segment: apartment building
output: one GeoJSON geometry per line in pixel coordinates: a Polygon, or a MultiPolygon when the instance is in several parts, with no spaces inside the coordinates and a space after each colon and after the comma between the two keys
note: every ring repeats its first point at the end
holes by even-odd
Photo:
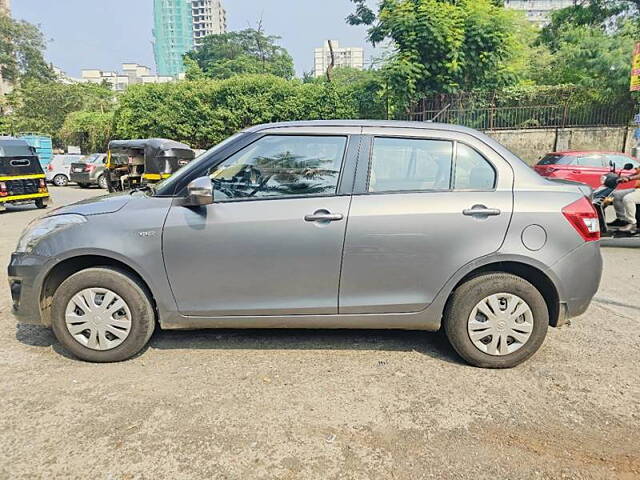
{"type": "Polygon", "coordinates": [[[11,15],[11,0],[0,0],[0,14],[11,15]]]}
{"type": "MultiPolygon", "coordinates": [[[[340,47],[338,40],[332,40],[331,43],[333,50],[335,62],[334,67],[349,67],[359,69],[364,69],[364,49],[360,47],[340,47]]],[[[315,49],[314,64],[314,76],[319,77],[325,75],[327,69],[331,63],[331,51],[328,40],[322,47],[315,49]]]]}
{"type": "Polygon", "coordinates": [[[177,76],[184,72],[183,55],[194,48],[201,45],[204,37],[213,34],[218,34],[226,32],[226,13],[222,4],[222,0],[154,0],[154,51],[157,73],[163,76],[177,76]]]}
{"type": "Polygon", "coordinates": [[[523,11],[525,12],[527,19],[533,23],[543,26],[549,22],[551,18],[551,13],[556,10],[572,6],[577,3],[577,0],[504,0],[505,7],[523,11]]]}
{"type": "Polygon", "coordinates": [[[100,83],[108,83],[114,91],[122,91],[131,85],[153,83],[164,83],[173,81],[177,78],[173,76],[153,75],[149,67],[133,63],[122,63],[122,72],[104,71],[97,69],[82,69],[80,82],[102,84],[100,83]]]}

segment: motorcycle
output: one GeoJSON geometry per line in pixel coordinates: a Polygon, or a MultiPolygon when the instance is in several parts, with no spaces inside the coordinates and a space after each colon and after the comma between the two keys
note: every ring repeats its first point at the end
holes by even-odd
{"type": "MultiPolygon", "coordinates": [[[[610,163],[611,171],[602,177],[602,185],[592,192],[592,202],[595,209],[598,214],[602,238],[640,238],[640,230],[628,232],[619,232],[620,227],[612,226],[607,224],[605,210],[608,206],[613,205],[613,194],[621,180],[621,172],[624,170],[631,170],[635,167],[631,164],[625,164],[620,171],[616,171],[614,163],[610,163]]],[[[640,204],[636,211],[636,224],[640,226],[640,204]]]]}

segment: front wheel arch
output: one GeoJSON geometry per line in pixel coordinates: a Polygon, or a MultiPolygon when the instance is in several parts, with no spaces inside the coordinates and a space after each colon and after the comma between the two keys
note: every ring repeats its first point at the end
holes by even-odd
{"type": "Polygon", "coordinates": [[[158,318],[157,304],[151,289],[148,284],[141,275],[128,265],[122,262],[109,257],[98,255],[83,255],[69,258],[55,265],[47,274],[43,281],[40,296],[40,305],[42,321],[44,325],[51,326],[51,307],[53,296],[58,288],[66,278],[80,271],[88,268],[101,267],[109,267],[121,270],[131,276],[140,286],[145,292],[151,301],[156,317],[156,322],[158,318]]]}

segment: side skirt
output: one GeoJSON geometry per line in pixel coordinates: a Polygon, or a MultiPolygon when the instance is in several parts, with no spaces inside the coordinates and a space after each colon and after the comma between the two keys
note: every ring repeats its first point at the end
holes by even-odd
{"type": "Polygon", "coordinates": [[[278,316],[239,316],[217,317],[202,317],[184,316],[177,314],[164,316],[159,322],[162,329],[236,329],[275,328],[310,329],[391,329],[437,331],[440,327],[440,319],[435,320],[425,313],[430,309],[415,313],[387,314],[356,314],[334,315],[300,315],[278,316]]]}

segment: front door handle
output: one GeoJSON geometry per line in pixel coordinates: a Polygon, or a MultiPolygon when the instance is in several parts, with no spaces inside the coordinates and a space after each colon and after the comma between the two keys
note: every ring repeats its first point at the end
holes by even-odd
{"type": "Polygon", "coordinates": [[[327,223],[335,221],[339,221],[344,218],[343,214],[336,213],[336,214],[330,212],[330,211],[323,209],[318,210],[312,214],[304,216],[304,220],[308,222],[316,222],[327,223]]]}
{"type": "Polygon", "coordinates": [[[469,209],[464,209],[462,213],[466,216],[472,216],[476,217],[485,218],[491,216],[497,216],[501,214],[501,210],[493,208],[488,208],[483,205],[475,205],[469,209]]]}

